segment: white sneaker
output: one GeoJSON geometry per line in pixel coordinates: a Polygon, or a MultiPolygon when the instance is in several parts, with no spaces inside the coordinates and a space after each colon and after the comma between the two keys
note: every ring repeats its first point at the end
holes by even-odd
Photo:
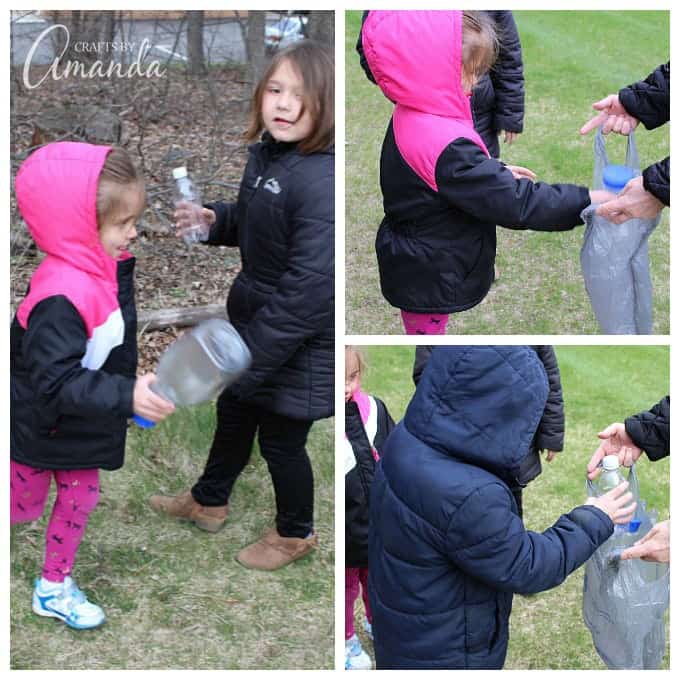
{"type": "Polygon", "coordinates": [[[33,612],[41,616],[57,618],[64,622],[70,627],[76,629],[88,629],[97,627],[105,622],[105,614],[99,606],[89,602],[84,594],[77,587],[71,577],[66,577],[63,584],[54,584],[50,586],[46,586],[41,578],[36,579],[32,603],[33,612]]]}
{"type": "Polygon", "coordinates": [[[363,649],[359,640],[355,634],[350,639],[346,640],[345,655],[345,670],[371,670],[373,665],[370,657],[363,649]]]}

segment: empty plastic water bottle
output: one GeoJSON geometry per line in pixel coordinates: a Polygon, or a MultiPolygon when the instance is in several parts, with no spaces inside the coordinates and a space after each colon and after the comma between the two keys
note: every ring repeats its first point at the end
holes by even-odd
{"type": "MultiPolygon", "coordinates": [[[[594,483],[598,497],[613,489],[623,482],[626,481],[620,470],[618,455],[607,455],[602,460],[602,471],[594,483]]],[[[617,533],[626,532],[634,533],[639,529],[640,521],[636,511],[634,518],[626,525],[616,525],[614,537],[617,538],[617,533]]],[[[637,490],[629,487],[629,491],[637,496],[637,490]]],[[[636,497],[634,501],[639,501],[636,497]]]]}
{"type": "MultiPolygon", "coordinates": [[[[223,319],[211,319],[201,323],[180,337],[167,348],[160,359],[156,370],[157,380],[149,387],[156,393],[177,406],[187,406],[199,404],[216,398],[227,386],[235,381],[250,366],[251,356],[249,349],[232,325],[223,319]]],[[[134,421],[142,427],[152,427],[156,424],[135,414],[134,421]]]]}
{"type": "Polygon", "coordinates": [[[191,245],[201,241],[206,241],[209,236],[209,226],[203,217],[201,199],[200,193],[198,189],[192,182],[188,175],[186,167],[178,167],[173,170],[173,174],[176,184],[175,204],[177,208],[182,204],[185,208],[189,210],[191,215],[190,226],[184,230],[182,236],[184,241],[187,245],[191,245]]]}
{"type": "Polygon", "coordinates": [[[620,165],[606,165],[603,170],[602,180],[604,189],[613,193],[618,194],[635,175],[635,172],[632,168],[620,165]]]}

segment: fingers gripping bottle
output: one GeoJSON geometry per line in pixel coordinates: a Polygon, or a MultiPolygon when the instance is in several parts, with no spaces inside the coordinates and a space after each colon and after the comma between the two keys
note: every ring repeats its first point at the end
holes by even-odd
{"type": "Polygon", "coordinates": [[[183,232],[183,240],[188,245],[207,240],[209,236],[209,228],[202,214],[202,208],[200,192],[190,179],[187,172],[186,167],[178,167],[173,170],[173,175],[176,184],[175,199],[175,207],[182,205],[189,210],[191,216],[190,220],[190,224],[183,232]]]}
{"type": "MultiPolygon", "coordinates": [[[[149,387],[156,393],[177,406],[187,406],[199,404],[214,399],[229,385],[234,382],[250,366],[251,356],[249,349],[232,325],[223,319],[210,319],[203,322],[174,341],[165,351],[159,361],[156,372],[157,380],[149,387]]],[[[153,427],[155,423],[135,414],[134,421],[143,428],[153,427]]]]}

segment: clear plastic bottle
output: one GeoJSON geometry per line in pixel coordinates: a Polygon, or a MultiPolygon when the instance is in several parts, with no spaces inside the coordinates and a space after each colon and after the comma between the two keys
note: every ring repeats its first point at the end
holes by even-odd
{"type": "Polygon", "coordinates": [[[175,198],[175,206],[178,207],[180,203],[185,205],[191,212],[191,225],[183,233],[183,240],[188,245],[192,245],[199,242],[208,240],[209,234],[209,228],[202,214],[202,207],[200,191],[193,183],[188,175],[186,167],[178,167],[173,170],[173,176],[175,180],[176,187],[175,198]]]}
{"type": "MultiPolygon", "coordinates": [[[[231,324],[222,319],[208,319],[180,337],[168,347],[160,358],[156,371],[157,380],[150,386],[152,390],[177,406],[186,406],[195,405],[216,398],[226,387],[237,379],[250,365],[251,357],[250,351],[238,333],[231,324]]],[[[152,427],[154,423],[136,415],[133,420],[142,427],[152,427]]]]}
{"type": "Polygon", "coordinates": [[[596,487],[598,496],[603,495],[617,486],[626,480],[621,473],[619,467],[619,460],[617,455],[607,455],[602,460],[602,471],[596,481],[596,487]]]}

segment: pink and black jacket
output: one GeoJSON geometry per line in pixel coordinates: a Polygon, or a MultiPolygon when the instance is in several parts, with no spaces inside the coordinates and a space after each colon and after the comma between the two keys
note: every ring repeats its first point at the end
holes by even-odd
{"type": "Polygon", "coordinates": [[[380,162],[380,177],[385,215],[375,240],[383,295],[395,307],[418,313],[449,313],[469,309],[485,298],[492,281],[496,244],[495,225],[550,231],[568,230],[581,223],[579,214],[590,202],[588,188],[565,184],[532,183],[529,179],[516,180],[504,165],[490,156],[479,134],[474,130],[469,98],[460,85],[462,43],[462,11],[370,11],[362,30],[362,45],[369,67],[379,87],[396,106],[383,143],[380,162]]]}
{"type": "Polygon", "coordinates": [[[54,469],[117,468],[123,464],[127,418],[131,416],[137,359],[136,340],[136,315],[133,281],[134,258],[127,253],[117,261],[104,252],[97,232],[96,195],[99,176],[110,147],[65,142],[51,144],[34,152],[20,167],[15,185],[19,208],[35,241],[46,256],[31,279],[29,291],[17,310],[10,332],[11,392],[11,457],[18,462],[40,468],[54,469]]]}

